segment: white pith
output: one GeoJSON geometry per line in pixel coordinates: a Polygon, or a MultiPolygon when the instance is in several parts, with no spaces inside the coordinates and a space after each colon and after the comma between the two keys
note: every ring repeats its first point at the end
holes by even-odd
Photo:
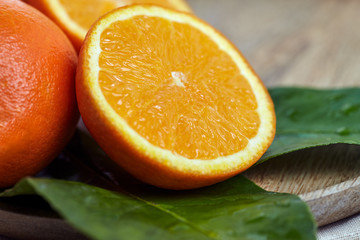
{"type": "MultiPolygon", "coordinates": [[[[85,29],[82,27],[68,15],[68,13],[64,7],[59,1],[60,0],[44,0],[49,8],[54,10],[53,13],[60,22],[64,23],[68,30],[78,38],[80,39],[84,39],[87,33],[88,29],[85,29]]],[[[191,11],[189,7],[183,2],[180,0],[171,0],[174,2],[174,6],[178,6],[177,8],[182,11],[190,12],[191,11]]],[[[119,3],[119,1],[114,0],[114,3],[119,7],[123,6],[123,5],[119,3]]]]}
{"type": "Polygon", "coordinates": [[[87,29],[85,29],[79,25],[68,15],[68,13],[61,3],[57,0],[44,0],[47,2],[47,6],[49,6],[49,9],[54,9],[53,13],[59,21],[61,21],[67,28],[72,34],[76,35],[76,37],[80,39],[84,39],[86,35],[87,31],[87,29]]]}

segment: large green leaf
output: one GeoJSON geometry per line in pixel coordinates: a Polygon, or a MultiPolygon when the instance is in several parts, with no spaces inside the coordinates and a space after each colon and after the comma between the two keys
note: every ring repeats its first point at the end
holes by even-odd
{"type": "MultiPolygon", "coordinates": [[[[65,219],[82,232],[95,239],[297,239],[315,239],[315,225],[308,208],[299,198],[293,195],[266,192],[242,176],[238,176],[222,183],[209,187],[196,190],[175,192],[162,190],[141,184],[122,172],[121,177],[113,164],[91,139],[78,135],[67,148],[65,154],[76,167],[61,164],[48,168],[41,176],[86,182],[114,190],[110,191],[81,183],[51,179],[37,179],[31,178],[23,180],[12,189],[3,193],[2,196],[10,196],[30,194],[36,194],[42,197],[65,219]],[[106,178],[111,179],[111,184],[106,178]]],[[[275,104],[277,117],[277,134],[273,144],[261,160],[262,161],[297,150],[317,146],[338,143],[360,144],[360,89],[323,90],[284,88],[270,90],[275,104]]]]}
{"type": "Polygon", "coordinates": [[[301,149],[338,143],[360,144],[360,89],[356,88],[348,89],[326,90],[321,90],[298,88],[277,88],[269,90],[275,105],[277,124],[276,136],[272,145],[264,155],[260,161],[261,162],[280,155],[301,149]]]}
{"type": "Polygon", "coordinates": [[[315,225],[308,208],[299,198],[294,195],[266,192],[242,176],[234,178],[214,186],[190,191],[167,191],[147,186],[140,191],[131,193],[124,193],[114,192],[77,182],[49,179],[43,179],[27,178],[18,183],[14,188],[4,192],[0,196],[13,196],[27,194],[37,194],[41,196],[61,215],[75,227],[87,235],[95,239],[224,239],[254,239],[315,239],[315,225]]]}

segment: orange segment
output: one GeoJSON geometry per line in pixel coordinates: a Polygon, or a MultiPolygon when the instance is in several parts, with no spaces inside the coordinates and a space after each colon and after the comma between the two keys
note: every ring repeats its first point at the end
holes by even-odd
{"type": "Polygon", "coordinates": [[[41,11],[59,25],[68,36],[72,42],[75,48],[79,51],[86,34],[91,25],[101,16],[115,8],[121,7],[134,4],[153,4],[180,11],[191,12],[190,7],[186,4],[185,0],[23,0],[41,11]]]}
{"type": "Polygon", "coordinates": [[[143,6],[139,5],[120,9],[107,14],[94,24],[86,38],[80,54],[77,77],[77,93],[79,106],[84,122],[97,142],[112,159],[135,176],[144,181],[161,187],[175,189],[187,189],[209,185],[226,179],[246,169],[256,162],[271,144],[275,131],[275,116],[272,102],[267,91],[259,79],[235,47],[225,38],[210,26],[193,16],[153,6],[143,6]]]}
{"type": "Polygon", "coordinates": [[[260,119],[256,111],[257,105],[255,96],[251,91],[251,87],[229,55],[223,51],[212,41],[210,37],[188,24],[180,23],[157,17],[149,17],[137,16],[129,19],[112,23],[101,35],[100,46],[102,50],[99,59],[99,85],[107,101],[112,107],[134,130],[151,143],[159,147],[163,148],[190,159],[211,159],[232,154],[244,148],[248,144],[248,139],[254,137],[258,130],[260,119]],[[183,132],[189,133],[182,137],[183,132]]]}

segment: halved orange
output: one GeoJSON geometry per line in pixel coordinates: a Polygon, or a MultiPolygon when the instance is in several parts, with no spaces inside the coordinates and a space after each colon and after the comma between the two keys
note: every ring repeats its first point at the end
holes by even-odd
{"type": "Polygon", "coordinates": [[[160,187],[172,189],[189,189],[213,184],[231,177],[245,170],[257,161],[271,144],[275,131],[275,115],[272,101],[266,89],[239,51],[223,36],[210,26],[194,16],[157,7],[136,5],[115,10],[103,17],[93,25],[86,38],[80,54],[77,75],[77,95],[79,108],[85,124],[96,141],[113,160],[136,177],[146,182],[160,187]]]}
{"type": "Polygon", "coordinates": [[[91,25],[101,16],[115,8],[133,4],[153,4],[181,11],[191,12],[190,7],[186,4],[185,0],[23,0],[33,6],[42,12],[55,22],[67,35],[72,42],[77,51],[79,51],[86,34],[91,25]]]}

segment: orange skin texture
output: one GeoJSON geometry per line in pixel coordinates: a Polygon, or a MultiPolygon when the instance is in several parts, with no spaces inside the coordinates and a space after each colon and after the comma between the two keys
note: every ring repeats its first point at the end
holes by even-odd
{"type": "Polygon", "coordinates": [[[0,1],[0,62],[0,188],[8,187],[13,185],[24,176],[33,175],[41,170],[60,153],[74,133],[79,116],[76,101],[74,81],[77,61],[76,53],[70,42],[61,30],[52,22],[37,10],[20,1],[14,0],[0,1]]]}
{"type": "Polygon", "coordinates": [[[59,26],[65,34],[66,34],[68,38],[72,43],[76,51],[79,52],[83,42],[83,39],[80,39],[70,31],[68,29],[66,25],[62,22],[58,20],[58,19],[48,6],[44,2],[37,0],[25,0],[25,2],[34,7],[44,14],[59,26]]]}
{"type": "MultiPolygon", "coordinates": [[[[92,94],[90,86],[86,83],[86,72],[89,72],[86,55],[90,48],[86,39],[80,51],[76,79],[76,90],[79,109],[84,123],[92,136],[99,145],[114,162],[138,179],[155,186],[162,188],[174,190],[185,190],[198,188],[215,184],[230,178],[246,170],[259,160],[265,150],[260,150],[253,158],[248,160],[248,164],[243,168],[235,169],[230,172],[219,173],[215,175],[198,174],[190,172],[186,172],[167,167],[135,148],[133,143],[116,129],[116,123],[109,120],[98,106],[92,94]]],[[[274,114],[272,121],[273,127],[272,133],[264,149],[269,148],[275,136],[275,126],[276,120],[274,114]]],[[[269,94],[267,94],[268,102],[271,103],[271,109],[274,113],[274,106],[269,94]]],[[[255,72],[250,66],[250,71],[256,76],[255,72]]],[[[95,23],[92,28],[96,27],[97,23],[95,23]]]]}

